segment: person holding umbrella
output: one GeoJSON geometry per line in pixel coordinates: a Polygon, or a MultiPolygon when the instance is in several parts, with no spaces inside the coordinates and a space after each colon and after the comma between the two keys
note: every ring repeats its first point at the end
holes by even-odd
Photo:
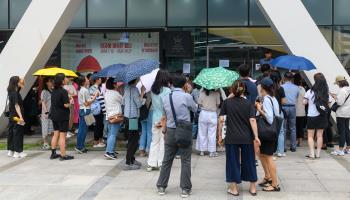
{"type": "Polygon", "coordinates": [[[145,96],[145,87],[141,87],[141,92],[140,94],[136,86],[140,79],[134,79],[125,86],[123,100],[124,109],[125,125],[125,130],[128,137],[127,151],[126,158],[126,162],[123,170],[139,170],[142,164],[135,160],[135,154],[138,148],[139,136],[140,138],[139,131],[139,124],[140,110],[141,106],[145,103],[144,94],[145,96]]]}

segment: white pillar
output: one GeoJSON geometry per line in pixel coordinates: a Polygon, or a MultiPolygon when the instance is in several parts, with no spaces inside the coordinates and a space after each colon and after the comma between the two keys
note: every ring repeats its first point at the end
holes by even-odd
{"type": "MultiPolygon", "coordinates": [[[[70,24],[80,6],[82,0],[32,0],[32,1],[3,50],[0,56],[0,95],[0,104],[1,116],[5,103],[7,94],[6,90],[8,83],[10,77],[16,75],[25,78],[27,88],[22,89],[21,93],[24,98],[31,86],[35,81],[35,77],[32,76],[32,73],[44,66],[70,24]]],[[[0,130],[4,130],[7,124],[7,120],[2,116],[0,119],[0,130]]]]}
{"type": "Polygon", "coordinates": [[[263,13],[271,26],[280,37],[286,50],[291,54],[302,56],[311,60],[317,68],[317,70],[310,71],[305,73],[310,83],[313,83],[313,75],[317,72],[322,72],[326,78],[331,91],[335,90],[334,82],[337,75],[344,75],[349,81],[350,78],[346,71],[313,20],[301,1],[299,0],[258,0],[257,3],[260,9],[263,13]]]}

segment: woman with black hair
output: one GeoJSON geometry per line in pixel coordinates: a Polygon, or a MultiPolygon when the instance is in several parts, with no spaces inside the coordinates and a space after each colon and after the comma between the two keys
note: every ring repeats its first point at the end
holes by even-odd
{"type": "Polygon", "coordinates": [[[151,171],[157,169],[161,167],[164,155],[164,135],[162,132],[162,125],[163,105],[162,98],[172,93],[169,87],[170,76],[168,72],[164,70],[160,70],[157,74],[155,81],[152,86],[151,90],[152,106],[153,113],[152,114],[152,139],[151,143],[150,148],[147,171],[151,171]]]}
{"type": "Polygon", "coordinates": [[[138,161],[135,160],[135,154],[138,148],[139,136],[140,138],[139,131],[139,127],[140,107],[144,104],[146,100],[144,98],[145,92],[145,88],[143,85],[141,89],[141,95],[136,86],[140,79],[136,79],[131,81],[125,86],[123,99],[124,109],[125,125],[125,129],[128,139],[126,159],[126,164],[125,162],[124,170],[139,170],[142,164],[138,161]]]}
{"type": "Polygon", "coordinates": [[[107,141],[106,152],[104,155],[107,159],[115,160],[117,157],[115,150],[117,136],[121,127],[121,122],[119,123],[111,123],[110,119],[114,118],[117,120],[118,117],[122,117],[122,102],[123,98],[122,96],[118,91],[118,84],[116,81],[115,83],[113,78],[109,78],[106,83],[106,91],[104,95],[106,111],[106,116],[108,120],[108,128],[107,141]]]}
{"type": "Polygon", "coordinates": [[[42,108],[41,121],[43,144],[42,149],[45,150],[49,150],[50,148],[48,141],[48,135],[52,133],[53,131],[53,126],[52,121],[49,117],[49,113],[51,108],[51,95],[53,88],[53,81],[51,77],[45,77],[43,80],[43,89],[40,96],[42,108]]]}
{"type": "Polygon", "coordinates": [[[8,156],[16,158],[23,158],[27,156],[23,151],[23,142],[24,128],[25,122],[23,117],[24,115],[23,104],[23,100],[19,92],[24,86],[24,79],[17,76],[14,76],[10,78],[9,84],[7,90],[8,94],[9,106],[9,131],[7,140],[8,148],[8,156]]]}
{"type": "Polygon", "coordinates": [[[66,143],[66,135],[69,126],[70,112],[69,108],[73,102],[73,99],[69,99],[68,92],[62,87],[68,83],[68,79],[66,78],[64,74],[60,73],[55,75],[54,80],[54,89],[51,96],[51,107],[50,116],[53,122],[54,134],[52,138],[51,145],[51,149],[52,153],[49,159],[55,159],[60,158],[61,161],[74,159],[73,156],[66,155],[66,151],[65,147],[66,143]],[[56,154],[56,146],[59,141],[60,154],[56,154]]]}
{"type": "Polygon", "coordinates": [[[201,111],[199,115],[198,126],[199,126],[198,130],[198,134],[196,144],[196,148],[200,153],[201,156],[204,156],[205,152],[209,152],[209,157],[217,157],[218,155],[216,151],[216,140],[217,126],[218,116],[217,111],[220,104],[220,93],[213,90],[209,90],[204,88],[200,93],[198,100],[198,103],[201,108],[201,111]]]}
{"type": "Polygon", "coordinates": [[[328,123],[329,104],[332,98],[329,94],[329,90],[326,79],[322,73],[316,73],[314,76],[314,80],[315,82],[311,89],[307,91],[304,97],[304,104],[308,104],[307,122],[308,142],[309,149],[309,153],[306,157],[310,159],[320,158],[320,154],[323,143],[323,132],[326,127],[327,129],[328,123]],[[317,149],[316,154],[314,148],[314,139],[315,131],[316,129],[317,145],[317,149]]]}
{"type": "Polygon", "coordinates": [[[257,173],[255,163],[254,143],[259,146],[260,145],[260,141],[258,137],[257,125],[255,115],[257,114],[253,104],[245,98],[246,86],[242,80],[236,80],[231,88],[233,96],[232,98],[227,98],[223,103],[221,108],[219,124],[219,144],[222,144],[222,135],[221,128],[224,123],[224,116],[226,116],[227,128],[225,141],[226,157],[226,182],[230,184],[229,188],[227,192],[235,196],[239,196],[238,186],[242,181],[246,181],[250,182],[249,191],[251,195],[256,196],[256,189],[257,173]]]}
{"type": "MultiPolygon", "coordinates": [[[[276,140],[278,138],[270,138],[269,140],[265,139],[266,140],[261,140],[260,151],[259,157],[265,174],[263,181],[259,183],[259,186],[263,187],[263,191],[272,192],[279,192],[280,188],[278,184],[277,174],[276,169],[276,165],[273,159],[273,153],[275,152],[277,143],[276,140]]],[[[264,78],[261,82],[261,86],[260,93],[262,97],[262,102],[257,102],[256,107],[258,112],[268,123],[272,125],[275,117],[280,117],[280,108],[277,100],[274,93],[275,93],[274,82],[269,78],[264,78]]]]}

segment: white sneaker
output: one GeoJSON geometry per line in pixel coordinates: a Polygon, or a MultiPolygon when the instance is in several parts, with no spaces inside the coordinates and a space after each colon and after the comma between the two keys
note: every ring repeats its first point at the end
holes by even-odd
{"type": "Polygon", "coordinates": [[[350,149],[345,149],[344,152],[344,154],[350,154],[350,149]]]}
{"type": "Polygon", "coordinates": [[[18,152],[14,152],[13,158],[20,158],[20,154],[18,152]]]}
{"type": "Polygon", "coordinates": [[[200,156],[204,156],[205,155],[203,151],[201,151],[200,154],[200,156]]]}
{"type": "Polygon", "coordinates": [[[20,153],[19,154],[19,158],[23,158],[27,157],[27,154],[23,152],[22,152],[20,153]]]}
{"type": "Polygon", "coordinates": [[[335,150],[331,152],[331,155],[342,156],[344,156],[344,151],[339,150],[335,150]]]}
{"type": "Polygon", "coordinates": [[[7,157],[13,157],[14,155],[14,151],[9,150],[7,155],[9,156],[7,157]]]}
{"type": "Polygon", "coordinates": [[[70,132],[67,132],[66,139],[67,137],[67,139],[72,137],[74,135],[70,132]]]}
{"type": "Polygon", "coordinates": [[[213,158],[214,157],[218,157],[218,153],[216,152],[211,152],[209,155],[209,157],[213,158]]]}
{"type": "Polygon", "coordinates": [[[98,148],[103,148],[107,146],[103,143],[100,143],[95,146],[98,148]]]}
{"type": "Polygon", "coordinates": [[[285,157],[287,155],[284,153],[277,153],[277,157],[285,157]]]}
{"type": "Polygon", "coordinates": [[[75,134],[78,134],[78,131],[80,130],[76,129],[75,132],[75,134]]]}

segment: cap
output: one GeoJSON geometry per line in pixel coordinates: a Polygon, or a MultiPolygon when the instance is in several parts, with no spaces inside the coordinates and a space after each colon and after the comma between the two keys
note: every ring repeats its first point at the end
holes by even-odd
{"type": "Polygon", "coordinates": [[[335,80],[335,83],[333,84],[337,84],[338,82],[346,80],[345,76],[339,75],[338,75],[335,80]]]}
{"type": "Polygon", "coordinates": [[[269,87],[273,85],[274,83],[271,78],[265,77],[267,78],[262,79],[260,83],[262,85],[269,87]]]}

